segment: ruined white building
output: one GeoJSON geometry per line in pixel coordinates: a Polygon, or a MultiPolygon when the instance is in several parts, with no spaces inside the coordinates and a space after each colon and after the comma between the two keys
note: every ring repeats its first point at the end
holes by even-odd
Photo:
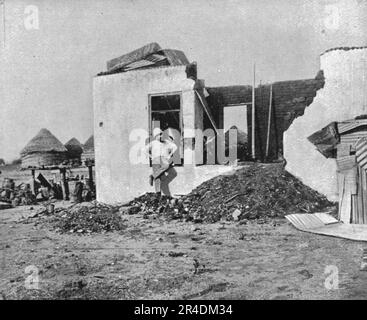
{"type": "Polygon", "coordinates": [[[336,159],[326,159],[307,138],[309,136],[332,122],[339,122],[352,119],[355,117],[367,114],[367,47],[361,47],[357,48],[337,48],[328,50],[320,56],[320,69],[323,70],[325,81],[324,87],[318,91],[312,103],[305,110],[304,115],[294,120],[290,127],[284,134],[284,156],[287,161],[286,170],[302,180],[306,184],[325,195],[331,200],[338,201],[337,172],[336,159]]]}
{"type": "Polygon", "coordinates": [[[217,126],[205,99],[204,82],[196,78],[196,65],[188,63],[182,52],[174,50],[162,50],[155,44],[150,44],[134,52],[108,62],[108,72],[102,73],[95,77],[93,82],[95,157],[97,200],[107,203],[125,202],[146,192],[155,191],[148,183],[151,172],[151,165],[142,151],[147,139],[152,135],[153,121],[166,122],[178,132],[178,142],[181,146],[178,151],[179,163],[174,169],[176,175],[173,180],[166,181],[162,177],[162,193],[167,194],[183,194],[189,192],[196,186],[208,179],[232,168],[214,165],[198,167],[203,163],[203,140],[200,134],[207,122],[214,131],[217,126]]]}

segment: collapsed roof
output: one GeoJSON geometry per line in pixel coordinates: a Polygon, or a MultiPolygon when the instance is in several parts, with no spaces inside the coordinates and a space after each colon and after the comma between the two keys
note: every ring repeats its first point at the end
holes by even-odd
{"type": "Polygon", "coordinates": [[[324,157],[329,158],[337,158],[336,150],[338,143],[347,143],[356,144],[360,138],[365,136],[367,127],[367,119],[366,115],[362,115],[349,120],[338,122],[333,122],[329,124],[320,130],[314,133],[308,137],[308,140],[315,145],[317,149],[324,157]]]}
{"type": "Polygon", "coordinates": [[[97,75],[105,75],[109,74],[125,72],[138,69],[144,69],[163,66],[169,66],[188,65],[190,64],[187,58],[183,52],[179,50],[169,49],[162,49],[158,43],[153,42],[135,50],[116,58],[112,59],[107,62],[107,72],[102,72],[97,75]]]}

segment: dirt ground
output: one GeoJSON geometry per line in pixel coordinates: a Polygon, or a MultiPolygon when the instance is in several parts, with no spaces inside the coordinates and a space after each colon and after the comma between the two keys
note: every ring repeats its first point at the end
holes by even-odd
{"type": "MultiPolygon", "coordinates": [[[[256,222],[238,223],[233,222],[209,224],[198,224],[176,221],[166,222],[157,218],[145,219],[140,215],[124,215],[126,230],[102,234],[85,235],[56,233],[38,219],[30,219],[25,223],[18,220],[32,214],[38,207],[19,207],[0,211],[1,257],[0,296],[4,299],[220,299],[367,299],[367,271],[360,271],[363,243],[300,232],[283,219],[272,220],[261,224],[256,222]]],[[[59,202],[57,206],[68,205],[59,202]]]]}

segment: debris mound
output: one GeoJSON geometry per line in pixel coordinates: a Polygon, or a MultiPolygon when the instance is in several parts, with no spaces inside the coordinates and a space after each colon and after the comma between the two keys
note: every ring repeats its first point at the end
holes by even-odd
{"type": "Polygon", "coordinates": [[[86,204],[77,204],[70,208],[59,208],[55,209],[55,213],[52,217],[50,222],[54,229],[55,229],[62,233],[76,233],[80,234],[91,233],[101,233],[113,231],[117,231],[125,229],[122,217],[119,214],[119,208],[95,202],[93,202],[86,204]]]}
{"type": "Polygon", "coordinates": [[[158,214],[174,219],[193,220],[197,222],[216,222],[222,220],[237,220],[280,217],[293,213],[309,213],[323,211],[335,205],[324,196],[304,184],[285,170],[282,164],[254,164],[237,170],[234,174],[219,176],[205,182],[195,189],[189,194],[178,199],[165,196],[160,196],[154,193],[148,193],[129,202],[129,214],[141,213],[145,215],[158,214]]]}

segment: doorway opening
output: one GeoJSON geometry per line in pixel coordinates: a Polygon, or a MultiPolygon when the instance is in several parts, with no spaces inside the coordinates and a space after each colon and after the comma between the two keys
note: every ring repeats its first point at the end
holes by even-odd
{"type": "Polygon", "coordinates": [[[229,140],[229,129],[237,129],[237,157],[241,160],[246,160],[249,158],[248,137],[248,128],[247,109],[247,105],[238,105],[234,106],[228,106],[224,107],[223,112],[223,127],[225,132],[226,150],[227,153],[230,145],[229,140]]]}
{"type": "Polygon", "coordinates": [[[150,141],[154,140],[153,133],[153,129],[158,128],[163,132],[168,133],[173,139],[178,148],[173,157],[175,165],[182,165],[183,163],[182,133],[182,100],[180,92],[173,92],[175,93],[155,94],[149,95],[149,131],[150,141]]]}

